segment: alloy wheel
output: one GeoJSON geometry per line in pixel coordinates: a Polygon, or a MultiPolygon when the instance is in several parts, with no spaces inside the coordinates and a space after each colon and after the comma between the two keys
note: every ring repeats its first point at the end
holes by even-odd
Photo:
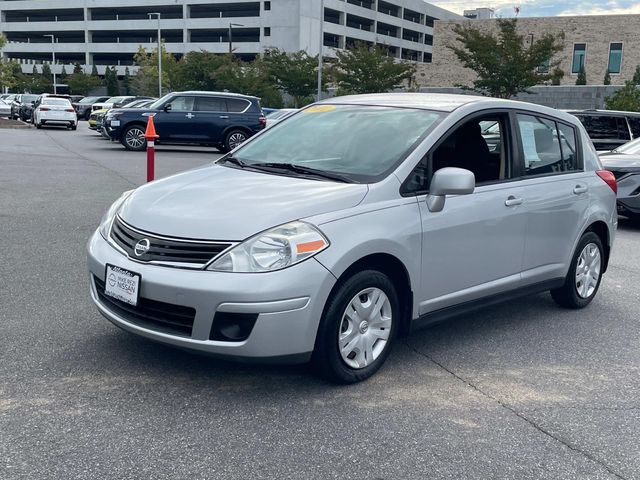
{"type": "Polygon", "coordinates": [[[135,127],[130,129],[126,132],[125,141],[131,148],[135,149],[139,149],[144,145],[145,141],[145,132],[139,128],[135,127]]]}
{"type": "Polygon", "coordinates": [[[240,132],[235,132],[230,135],[228,141],[228,145],[230,150],[232,150],[246,141],[247,138],[246,135],[240,132]]]}

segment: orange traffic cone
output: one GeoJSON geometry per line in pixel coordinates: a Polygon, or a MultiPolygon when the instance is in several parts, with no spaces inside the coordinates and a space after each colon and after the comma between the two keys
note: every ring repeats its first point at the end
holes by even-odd
{"type": "Polygon", "coordinates": [[[148,141],[150,140],[152,141],[158,138],[160,138],[159,137],[156,132],[153,117],[154,116],[150,115],[148,117],[147,129],[146,127],[145,137],[148,141]]]}

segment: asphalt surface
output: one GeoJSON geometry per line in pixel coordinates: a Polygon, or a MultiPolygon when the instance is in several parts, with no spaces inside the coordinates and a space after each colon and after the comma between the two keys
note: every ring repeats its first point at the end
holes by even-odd
{"type": "MultiPolygon", "coordinates": [[[[101,317],[90,301],[84,244],[108,206],[120,193],[145,181],[145,157],[94,136],[82,122],[77,132],[50,129],[0,130],[0,479],[112,479],[119,478],[189,479],[222,478],[363,479],[520,478],[583,479],[640,478],[640,227],[622,221],[611,263],[597,298],[586,311],[559,310],[547,294],[515,301],[422,331],[398,343],[384,368],[368,382],[346,387],[330,385],[313,376],[305,366],[257,366],[233,364],[164,347],[123,332],[101,317]]],[[[158,177],[212,161],[217,155],[214,149],[159,147],[158,177]]]]}

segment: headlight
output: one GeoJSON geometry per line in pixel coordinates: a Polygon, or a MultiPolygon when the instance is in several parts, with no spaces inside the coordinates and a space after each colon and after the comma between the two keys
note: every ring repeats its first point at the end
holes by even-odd
{"type": "Polygon", "coordinates": [[[130,190],[123,193],[111,206],[105,214],[102,219],[100,225],[99,230],[104,239],[107,240],[109,236],[109,232],[113,221],[117,213],[124,202],[130,195],[134,190],[130,190]]]}
{"type": "Polygon", "coordinates": [[[268,231],[256,235],[243,242],[213,262],[207,269],[217,271],[244,273],[251,273],[268,272],[283,269],[309,258],[323,250],[329,246],[329,242],[317,228],[310,224],[301,221],[297,221],[276,227],[268,231]]]}

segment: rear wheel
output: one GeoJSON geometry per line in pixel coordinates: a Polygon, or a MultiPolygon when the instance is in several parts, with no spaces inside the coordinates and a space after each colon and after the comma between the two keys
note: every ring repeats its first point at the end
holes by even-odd
{"type": "Polygon", "coordinates": [[[600,237],[593,232],[586,232],[582,237],[575,251],[564,285],[557,289],[551,290],[552,297],[561,307],[576,309],[584,308],[593,300],[600,286],[604,264],[604,249],[600,237]]]}
{"type": "Polygon", "coordinates": [[[127,150],[137,151],[141,151],[145,149],[146,145],[145,132],[142,126],[138,125],[134,125],[125,129],[123,133],[121,138],[121,142],[127,150]]]}
{"type": "Polygon", "coordinates": [[[42,123],[38,123],[34,122],[37,129],[41,129],[42,127],[42,123]]]}
{"type": "Polygon", "coordinates": [[[228,152],[232,150],[246,141],[248,137],[247,133],[242,130],[237,129],[232,131],[228,132],[225,138],[224,146],[224,150],[228,152]]]}
{"type": "Polygon", "coordinates": [[[364,380],[374,374],[382,365],[388,356],[400,319],[400,307],[397,293],[390,279],[380,271],[366,270],[357,273],[344,282],[333,294],[329,300],[319,327],[312,361],[316,369],[325,378],[336,383],[353,383],[364,380]]]}

